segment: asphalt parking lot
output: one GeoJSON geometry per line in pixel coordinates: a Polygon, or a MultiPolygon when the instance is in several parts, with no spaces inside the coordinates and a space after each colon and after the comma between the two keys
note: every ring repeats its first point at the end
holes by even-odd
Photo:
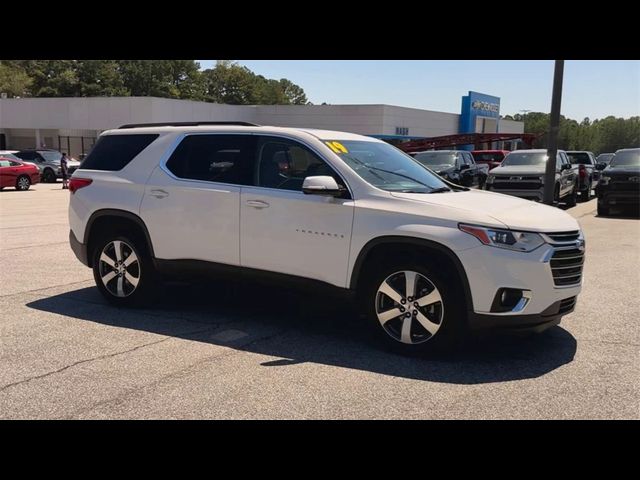
{"type": "Polygon", "coordinates": [[[637,216],[597,218],[595,199],[567,211],[578,218],[586,234],[587,246],[584,287],[575,312],[544,334],[529,337],[495,336],[474,340],[464,352],[442,359],[407,358],[384,352],[371,343],[349,304],[271,287],[242,284],[169,285],[153,309],[120,310],[105,303],[94,286],[91,271],[76,260],[68,244],[67,206],[69,193],[58,185],[38,184],[26,193],[5,189],[0,196],[0,418],[233,418],[358,419],[381,418],[437,419],[552,418],[605,419],[640,418],[640,268],[640,221],[637,216]]]}

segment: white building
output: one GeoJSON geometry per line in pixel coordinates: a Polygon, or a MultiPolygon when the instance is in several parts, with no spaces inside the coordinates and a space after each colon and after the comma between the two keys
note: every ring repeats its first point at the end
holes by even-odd
{"type": "MultiPolygon", "coordinates": [[[[461,115],[457,114],[386,105],[260,105],[250,106],[228,105],[150,97],[97,97],[93,98],[36,98],[0,99],[0,149],[52,148],[67,152],[75,157],[88,151],[101,131],[117,127],[124,124],[189,121],[243,121],[266,125],[307,127],[345,131],[384,138],[434,137],[461,133],[461,115]]],[[[502,133],[523,133],[523,123],[501,119],[491,127],[502,133]]]]}

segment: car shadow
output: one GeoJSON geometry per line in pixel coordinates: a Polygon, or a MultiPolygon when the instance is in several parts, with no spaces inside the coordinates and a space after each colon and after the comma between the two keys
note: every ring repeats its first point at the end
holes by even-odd
{"type": "Polygon", "coordinates": [[[576,352],[577,342],[569,332],[560,327],[554,327],[541,334],[528,336],[498,335],[473,336],[459,352],[434,358],[406,357],[386,351],[371,338],[364,319],[358,315],[352,302],[337,298],[246,282],[189,284],[168,284],[152,308],[124,309],[114,307],[105,302],[95,287],[85,288],[29,302],[27,307],[84,321],[217,345],[278,358],[256,364],[256,368],[276,368],[307,362],[365,371],[402,378],[454,384],[481,384],[539,377],[572,361],[576,352]]]}

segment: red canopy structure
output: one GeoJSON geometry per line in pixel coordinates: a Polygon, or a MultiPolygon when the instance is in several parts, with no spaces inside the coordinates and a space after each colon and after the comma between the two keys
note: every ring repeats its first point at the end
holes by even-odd
{"type": "Polygon", "coordinates": [[[449,147],[454,147],[462,145],[474,145],[474,149],[481,149],[482,144],[501,141],[522,140],[525,145],[530,148],[533,141],[541,135],[524,133],[520,134],[498,133],[470,133],[466,134],[459,134],[413,140],[407,142],[397,143],[395,145],[406,153],[410,153],[434,149],[441,149],[449,147]]]}

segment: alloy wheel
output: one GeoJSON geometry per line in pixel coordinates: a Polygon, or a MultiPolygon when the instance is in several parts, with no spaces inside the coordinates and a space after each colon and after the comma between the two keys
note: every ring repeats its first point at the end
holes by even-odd
{"type": "Polygon", "coordinates": [[[19,191],[20,190],[27,190],[29,187],[30,186],[30,182],[28,178],[26,177],[20,177],[17,183],[19,191]]]}
{"type": "Polygon", "coordinates": [[[382,282],[377,291],[375,299],[376,315],[385,332],[398,342],[409,344],[419,344],[427,341],[434,337],[442,325],[444,313],[444,305],[440,291],[426,276],[414,271],[406,270],[393,273],[382,282]]]}
{"type": "Polygon", "coordinates": [[[121,240],[114,240],[106,245],[100,253],[98,270],[101,280],[104,286],[110,294],[116,297],[126,297],[132,294],[137,289],[141,276],[141,267],[139,259],[133,247],[121,240]]]}

